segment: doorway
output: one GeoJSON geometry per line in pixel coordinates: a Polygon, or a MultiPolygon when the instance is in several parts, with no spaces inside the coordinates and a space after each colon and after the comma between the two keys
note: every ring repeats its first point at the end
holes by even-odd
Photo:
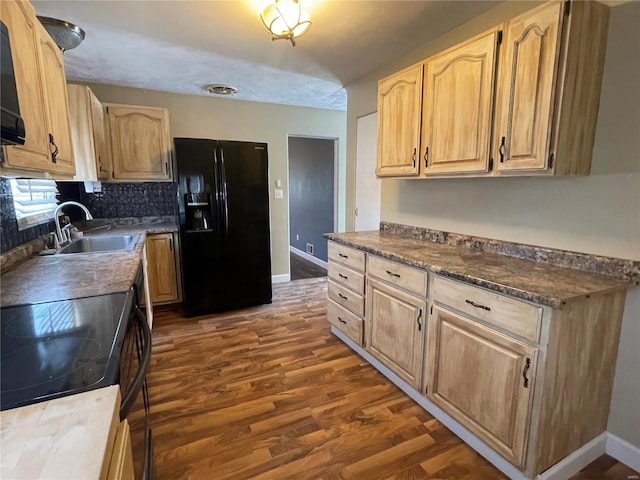
{"type": "Polygon", "coordinates": [[[381,181],[375,174],[376,167],[377,125],[377,112],[357,118],[356,143],[356,173],[355,206],[354,214],[355,218],[355,231],[378,230],[380,221],[381,193],[381,181]]]}
{"type": "Polygon", "coordinates": [[[290,280],[326,276],[327,262],[327,240],[321,236],[325,233],[335,231],[336,205],[336,177],[337,139],[295,136],[288,136],[288,159],[290,271],[290,280]]]}

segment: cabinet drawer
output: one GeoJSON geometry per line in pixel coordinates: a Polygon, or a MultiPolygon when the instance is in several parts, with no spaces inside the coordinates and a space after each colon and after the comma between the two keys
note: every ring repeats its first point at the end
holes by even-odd
{"type": "Polygon", "coordinates": [[[335,301],[335,302],[356,314],[362,316],[364,315],[364,296],[356,293],[330,280],[328,281],[328,294],[329,298],[335,301]]]}
{"type": "Polygon", "coordinates": [[[364,272],[365,262],[365,252],[333,242],[328,242],[328,256],[329,260],[333,260],[341,263],[361,272],[364,272]]]}
{"type": "Polygon", "coordinates": [[[364,274],[355,271],[330,260],[328,267],[328,276],[333,280],[359,293],[364,294],[364,274]]]}
{"type": "Polygon", "coordinates": [[[403,265],[393,261],[387,260],[376,256],[368,255],[368,274],[414,293],[422,297],[426,297],[427,289],[427,272],[403,265]]]}
{"type": "Polygon", "coordinates": [[[440,277],[435,277],[433,285],[433,301],[451,307],[522,337],[535,342],[539,341],[542,315],[542,308],[476,287],[440,277]]]}
{"type": "Polygon", "coordinates": [[[363,333],[363,321],[362,319],[331,300],[328,300],[327,307],[327,317],[330,323],[347,335],[351,339],[359,345],[362,346],[363,333]]]}

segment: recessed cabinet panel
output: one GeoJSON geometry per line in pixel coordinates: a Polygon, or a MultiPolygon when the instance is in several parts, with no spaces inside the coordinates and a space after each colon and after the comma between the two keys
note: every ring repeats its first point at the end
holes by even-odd
{"type": "Polygon", "coordinates": [[[422,113],[421,167],[423,174],[479,172],[485,172],[489,169],[490,138],[496,54],[497,32],[494,32],[438,56],[427,62],[424,83],[424,101],[422,113]]]}
{"type": "Polygon", "coordinates": [[[430,320],[429,362],[430,373],[427,397],[483,440],[516,466],[523,468],[524,464],[532,395],[534,388],[533,381],[536,369],[537,348],[523,343],[439,307],[435,307],[430,320]]]}
{"type": "Polygon", "coordinates": [[[369,280],[367,291],[367,317],[366,332],[367,338],[366,347],[368,351],[412,386],[419,389],[421,380],[424,336],[426,329],[426,301],[392,288],[374,280],[369,280]]]}
{"type": "Polygon", "coordinates": [[[116,180],[171,180],[171,168],[170,157],[171,143],[169,131],[168,109],[162,108],[116,105],[106,105],[110,136],[113,173],[112,177],[116,180]]]}
{"type": "Polygon", "coordinates": [[[496,138],[494,144],[497,170],[545,170],[550,164],[548,159],[560,44],[560,37],[563,3],[551,3],[508,22],[504,35],[503,50],[500,65],[500,86],[497,90],[496,107],[496,138]]]}
{"type": "Polygon", "coordinates": [[[422,65],[417,65],[396,74],[380,81],[378,87],[378,146],[376,175],[381,176],[414,176],[418,174],[418,158],[422,93],[422,81],[423,69],[422,65]]]}

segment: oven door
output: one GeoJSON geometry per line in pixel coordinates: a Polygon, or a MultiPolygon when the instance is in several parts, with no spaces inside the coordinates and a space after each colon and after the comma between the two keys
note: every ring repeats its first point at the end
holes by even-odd
{"type": "Polygon", "coordinates": [[[149,424],[149,400],[146,379],[151,353],[151,335],[144,312],[136,305],[133,307],[126,337],[124,342],[121,359],[120,383],[122,399],[120,411],[120,420],[127,419],[130,427],[135,477],[137,479],[146,480],[153,479],[153,459],[152,434],[149,424]]]}

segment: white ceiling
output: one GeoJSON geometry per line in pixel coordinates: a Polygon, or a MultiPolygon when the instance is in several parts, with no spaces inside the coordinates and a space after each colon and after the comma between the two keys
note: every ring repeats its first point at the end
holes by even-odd
{"type": "Polygon", "coordinates": [[[482,0],[456,1],[411,0],[401,1],[371,0],[300,0],[311,15],[312,27],[293,47],[285,39],[273,42],[260,21],[259,13],[268,0],[171,1],[48,1],[32,1],[38,15],[54,17],[75,23],[86,31],[86,39],[80,46],[63,54],[68,81],[89,82],[189,94],[208,95],[202,88],[211,83],[231,84],[239,89],[234,99],[346,110],[346,93],[343,87],[430,40],[482,13],[499,2],[482,0]]]}

